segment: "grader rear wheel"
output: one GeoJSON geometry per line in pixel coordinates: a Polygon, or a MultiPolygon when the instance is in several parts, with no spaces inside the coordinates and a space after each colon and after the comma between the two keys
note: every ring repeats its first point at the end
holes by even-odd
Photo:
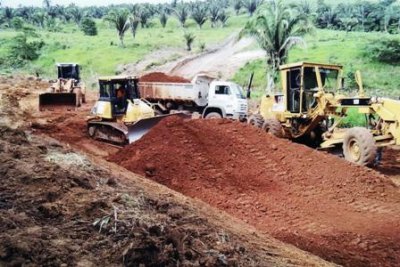
{"type": "Polygon", "coordinates": [[[261,115],[257,114],[254,114],[250,116],[247,121],[248,124],[253,126],[257,128],[262,128],[264,121],[263,117],[261,115]]]}
{"type": "Polygon", "coordinates": [[[377,149],[375,140],[373,136],[369,130],[365,128],[359,127],[355,127],[348,130],[345,135],[343,145],[343,152],[345,159],[351,162],[361,165],[365,166],[369,166],[373,165],[375,159],[377,154],[377,149]]]}
{"type": "Polygon", "coordinates": [[[281,124],[278,120],[274,119],[266,119],[263,124],[262,129],[266,131],[266,132],[279,138],[283,138],[283,130],[281,124]]]}

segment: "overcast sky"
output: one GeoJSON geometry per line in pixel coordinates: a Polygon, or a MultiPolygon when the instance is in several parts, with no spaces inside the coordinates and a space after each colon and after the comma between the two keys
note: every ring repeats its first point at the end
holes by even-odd
{"type": "MultiPolygon", "coordinates": [[[[53,0],[51,1],[52,5],[60,4],[58,5],[69,5],[70,3],[74,3],[79,6],[93,6],[91,5],[103,6],[112,4],[131,3],[138,3],[147,2],[152,3],[171,2],[171,0],[53,0]]],[[[1,0],[0,2],[2,2],[3,6],[18,7],[19,5],[26,6],[42,6],[43,4],[43,0],[1,0]]]]}

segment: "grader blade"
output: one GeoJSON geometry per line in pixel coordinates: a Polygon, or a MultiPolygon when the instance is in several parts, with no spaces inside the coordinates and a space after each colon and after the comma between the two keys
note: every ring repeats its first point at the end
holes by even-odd
{"type": "Polygon", "coordinates": [[[49,110],[72,110],[76,108],[77,104],[77,99],[78,95],[74,93],[44,93],[39,95],[39,109],[40,111],[49,110]]]}
{"type": "Polygon", "coordinates": [[[130,144],[138,140],[143,136],[152,128],[159,122],[164,119],[171,116],[178,116],[183,118],[187,118],[189,116],[188,115],[181,113],[177,113],[173,114],[170,114],[157,116],[150,118],[140,120],[133,124],[128,126],[128,133],[127,138],[130,144]]]}

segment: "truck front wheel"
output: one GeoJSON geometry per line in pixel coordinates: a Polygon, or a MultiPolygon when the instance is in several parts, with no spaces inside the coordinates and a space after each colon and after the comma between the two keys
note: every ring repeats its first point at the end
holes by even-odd
{"type": "Polygon", "coordinates": [[[360,127],[355,127],[348,130],[344,136],[343,147],[343,152],[345,159],[349,161],[360,165],[367,166],[372,166],[376,157],[377,153],[377,149],[375,140],[372,134],[368,129],[360,127]]]}
{"type": "Polygon", "coordinates": [[[222,117],[222,115],[220,113],[216,112],[212,112],[208,113],[205,117],[205,119],[221,119],[222,117]]]}

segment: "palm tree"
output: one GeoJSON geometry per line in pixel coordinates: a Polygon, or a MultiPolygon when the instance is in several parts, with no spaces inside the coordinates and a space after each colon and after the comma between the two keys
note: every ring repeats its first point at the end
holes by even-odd
{"type": "Polygon", "coordinates": [[[197,4],[193,6],[192,14],[191,15],[193,19],[198,25],[201,30],[202,25],[206,22],[207,18],[207,7],[200,2],[200,3],[197,4]]]}
{"type": "Polygon", "coordinates": [[[161,24],[164,29],[167,23],[168,17],[168,16],[166,11],[164,9],[160,14],[160,15],[159,19],[161,24]]]}
{"type": "Polygon", "coordinates": [[[185,24],[187,17],[188,19],[189,13],[188,7],[184,4],[180,4],[176,9],[175,7],[174,12],[178,19],[181,24],[182,27],[185,27],[185,24]]]}
{"type": "Polygon", "coordinates": [[[229,17],[229,15],[224,11],[226,10],[221,10],[220,14],[219,15],[218,19],[221,23],[221,26],[224,27],[226,26],[226,23],[229,17]]]}
{"type": "Polygon", "coordinates": [[[43,5],[45,9],[49,10],[51,6],[51,1],[49,0],[43,0],[43,5]]]}
{"type": "Polygon", "coordinates": [[[215,27],[219,17],[220,13],[220,8],[217,4],[213,3],[215,4],[211,4],[209,8],[209,14],[211,23],[211,27],[215,27]]]}
{"type": "Polygon", "coordinates": [[[241,7],[242,9],[242,4],[243,4],[241,0],[235,0],[233,6],[233,7],[235,11],[237,16],[239,14],[241,7]]]}
{"type": "Polygon", "coordinates": [[[244,2],[244,6],[247,10],[250,16],[252,16],[257,9],[263,2],[263,0],[247,0],[245,1],[244,2]]]}
{"type": "Polygon", "coordinates": [[[9,7],[5,7],[4,10],[3,14],[3,18],[9,23],[10,23],[15,14],[14,15],[14,11],[13,9],[9,7]]]}
{"type": "Polygon", "coordinates": [[[134,15],[133,15],[129,17],[129,22],[131,30],[133,37],[134,38],[135,38],[138,26],[140,22],[140,20],[134,15]]]}
{"type": "Polygon", "coordinates": [[[151,15],[151,13],[149,9],[145,7],[142,7],[141,9],[140,7],[136,14],[140,22],[142,28],[147,28],[148,26],[148,20],[150,19],[151,15]]]}
{"type": "Polygon", "coordinates": [[[105,18],[105,20],[109,22],[116,28],[121,44],[122,47],[124,47],[124,43],[123,41],[125,32],[129,29],[129,20],[128,22],[129,15],[129,11],[125,9],[114,9],[116,10],[111,10],[105,18]]]}
{"type": "Polygon", "coordinates": [[[280,0],[272,0],[270,4],[264,9],[253,19],[248,22],[240,33],[240,37],[247,35],[255,38],[262,49],[266,52],[268,87],[268,89],[272,89],[277,78],[278,69],[280,65],[286,63],[289,50],[295,45],[305,43],[303,36],[312,30],[311,24],[308,18],[302,14],[296,13],[280,0]]]}

